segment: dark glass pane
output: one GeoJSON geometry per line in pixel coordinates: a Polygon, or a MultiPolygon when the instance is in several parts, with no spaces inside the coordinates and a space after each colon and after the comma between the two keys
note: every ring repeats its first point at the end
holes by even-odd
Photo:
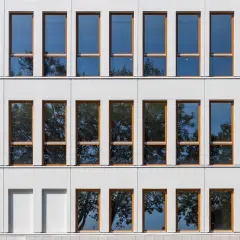
{"type": "Polygon", "coordinates": [[[117,230],[132,230],[132,192],[128,191],[114,191],[112,192],[111,193],[111,220],[110,218],[111,224],[111,229],[112,231],[117,230]]]}
{"type": "Polygon", "coordinates": [[[211,53],[231,53],[232,49],[231,42],[232,44],[232,15],[230,14],[212,14],[211,17],[211,53]]]}
{"type": "Polygon", "coordinates": [[[110,72],[110,76],[133,76],[133,61],[132,57],[111,57],[110,72]]]}
{"type": "Polygon", "coordinates": [[[199,215],[198,208],[199,210],[198,201],[198,192],[180,191],[177,195],[177,210],[178,208],[177,217],[178,231],[187,230],[198,230],[198,213],[199,215]]]}
{"type": "Polygon", "coordinates": [[[228,191],[211,191],[211,197],[210,201],[211,207],[210,205],[211,217],[211,230],[230,230],[232,229],[231,216],[232,212],[231,214],[232,209],[231,202],[232,192],[228,191]]]}
{"type": "Polygon", "coordinates": [[[198,53],[198,20],[199,16],[195,14],[195,15],[177,15],[178,21],[177,20],[178,26],[178,43],[177,47],[178,51],[178,54],[185,53],[198,53]]]}
{"type": "Polygon", "coordinates": [[[232,164],[232,146],[214,145],[215,146],[210,146],[210,164],[232,164]]]}
{"type": "Polygon", "coordinates": [[[144,57],[144,76],[166,76],[166,58],[164,57],[144,57]]]}
{"type": "Polygon", "coordinates": [[[211,141],[231,141],[232,137],[232,132],[231,134],[232,128],[232,103],[230,102],[218,102],[214,103],[211,103],[211,141]]]}
{"type": "Polygon", "coordinates": [[[66,37],[66,16],[64,15],[45,15],[45,53],[66,53],[66,43],[65,45],[66,37]]]}
{"type": "Polygon", "coordinates": [[[66,164],[66,146],[45,146],[44,149],[44,164],[66,164]]]}
{"type": "Polygon", "coordinates": [[[82,192],[77,192],[77,211],[78,216],[77,223],[77,231],[88,230],[98,230],[99,228],[98,224],[99,216],[99,208],[98,210],[99,202],[99,192],[93,191],[80,191],[82,192]]]}
{"type": "Polygon", "coordinates": [[[44,106],[45,107],[44,111],[44,121],[45,137],[45,141],[65,141],[65,108],[66,104],[64,103],[45,103],[44,106]]]}
{"type": "Polygon", "coordinates": [[[82,146],[78,146],[77,151],[77,164],[99,164],[99,146],[92,146],[80,145],[82,146]]]}
{"type": "Polygon", "coordinates": [[[77,76],[99,76],[100,74],[100,68],[99,57],[78,57],[77,60],[77,76]]]}
{"type": "Polygon", "coordinates": [[[178,141],[198,141],[198,127],[199,121],[198,123],[199,118],[198,113],[199,103],[189,103],[185,102],[187,103],[178,103],[178,114],[177,118],[178,120],[177,125],[178,137],[178,141]]]}
{"type": "Polygon", "coordinates": [[[111,15],[111,53],[132,53],[132,20],[133,16],[129,14],[130,15],[111,15]]]}
{"type": "Polygon", "coordinates": [[[232,57],[210,57],[210,76],[232,76],[233,74],[233,66],[232,57]]]}
{"type": "Polygon", "coordinates": [[[145,53],[165,53],[165,15],[155,15],[151,14],[147,15],[148,14],[144,15],[144,49],[145,53]]]}
{"type": "Polygon", "coordinates": [[[11,103],[11,128],[12,135],[11,140],[14,141],[27,141],[31,142],[32,140],[32,103],[11,103]]]}
{"type": "Polygon", "coordinates": [[[11,70],[10,72],[10,76],[33,76],[33,59],[30,57],[11,57],[10,60],[10,66],[11,70]]]}
{"type": "Polygon", "coordinates": [[[99,45],[98,41],[99,31],[98,29],[99,25],[98,18],[99,20],[99,15],[78,15],[78,54],[81,53],[98,53],[99,51],[98,47],[99,45]]]}
{"type": "Polygon", "coordinates": [[[133,162],[133,157],[132,146],[117,146],[111,145],[110,150],[110,164],[132,164],[133,162]]]}
{"type": "Polygon", "coordinates": [[[166,146],[144,146],[144,164],[166,164],[166,146]]]}
{"type": "Polygon", "coordinates": [[[44,76],[66,76],[66,58],[64,57],[45,57],[44,60],[44,76]]]}
{"type": "Polygon", "coordinates": [[[10,152],[11,160],[11,164],[32,164],[33,152],[32,146],[11,146],[10,148],[11,154],[10,152]]]}
{"type": "Polygon", "coordinates": [[[199,76],[199,57],[177,57],[177,76],[199,76]]]}
{"type": "Polygon", "coordinates": [[[199,164],[199,146],[195,145],[189,145],[185,146],[185,145],[183,146],[178,146],[177,149],[177,164],[199,164]]]}

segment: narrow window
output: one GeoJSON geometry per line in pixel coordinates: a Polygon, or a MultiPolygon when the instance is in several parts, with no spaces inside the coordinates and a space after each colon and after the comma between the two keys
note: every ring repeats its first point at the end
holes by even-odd
{"type": "Polygon", "coordinates": [[[167,112],[167,102],[160,102],[150,101],[143,103],[144,113],[143,130],[144,128],[144,164],[166,164],[166,129],[167,129],[166,125],[167,121],[166,122],[167,112]]]}
{"type": "Polygon", "coordinates": [[[18,14],[20,13],[14,13],[10,15],[10,61],[9,76],[33,76],[33,13],[18,14]]]}
{"type": "Polygon", "coordinates": [[[66,14],[58,13],[60,14],[44,14],[44,76],[66,76],[66,54],[67,50],[66,43],[66,28],[67,18],[66,14]]]}
{"type": "Polygon", "coordinates": [[[110,231],[132,231],[133,229],[133,218],[132,220],[133,215],[132,211],[133,207],[133,191],[131,190],[110,190],[110,231]]]}
{"type": "Polygon", "coordinates": [[[133,164],[133,136],[132,138],[133,132],[133,102],[129,102],[111,102],[110,105],[110,160],[110,164],[133,164]]]}
{"type": "Polygon", "coordinates": [[[76,195],[77,214],[76,231],[94,231],[94,230],[98,231],[99,229],[99,212],[100,194],[100,190],[77,190],[76,195]]]}
{"type": "Polygon", "coordinates": [[[233,115],[232,117],[233,109],[233,101],[229,102],[211,102],[210,105],[210,160],[210,164],[233,164],[233,155],[232,157],[233,147],[232,137],[233,135],[232,129],[233,115]]]}
{"type": "Polygon", "coordinates": [[[110,17],[110,72],[110,76],[133,76],[133,21],[134,17],[132,13],[130,14],[111,14],[110,17]]]}
{"type": "Polygon", "coordinates": [[[100,106],[100,102],[78,102],[77,105],[77,164],[99,164],[99,152],[100,144],[99,139],[100,133],[99,129],[100,121],[99,123],[100,106]]]}
{"type": "Polygon", "coordinates": [[[66,108],[66,102],[62,102],[44,102],[43,104],[44,134],[43,138],[44,144],[44,165],[59,164],[66,164],[66,108]]]}
{"type": "Polygon", "coordinates": [[[177,16],[177,76],[199,76],[200,74],[199,67],[200,69],[200,13],[178,13],[177,16]]]}
{"type": "Polygon", "coordinates": [[[167,44],[166,37],[166,27],[167,15],[165,14],[145,13],[144,16],[144,72],[144,76],[166,76],[166,42],[167,44]]]}
{"type": "Polygon", "coordinates": [[[99,56],[100,58],[99,49],[99,29],[100,15],[95,13],[91,13],[87,14],[78,14],[77,17],[77,76],[100,76],[100,71],[99,56]]]}
{"type": "Polygon", "coordinates": [[[144,227],[143,231],[166,231],[166,202],[165,204],[166,196],[166,191],[164,190],[144,190],[143,193],[143,201],[144,199],[143,208],[144,227]]]}
{"type": "Polygon", "coordinates": [[[234,15],[231,13],[211,13],[210,20],[210,25],[211,23],[210,30],[210,76],[232,76],[233,74],[233,43],[232,45],[233,39],[233,29],[234,15]]]}
{"type": "Polygon", "coordinates": [[[33,164],[33,155],[32,122],[33,102],[10,102],[9,108],[10,114],[10,139],[9,137],[10,143],[10,164],[13,165],[33,164]]]}

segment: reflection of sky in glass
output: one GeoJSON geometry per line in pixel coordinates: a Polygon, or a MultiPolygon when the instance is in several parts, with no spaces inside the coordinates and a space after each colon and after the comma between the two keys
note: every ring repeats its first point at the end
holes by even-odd
{"type": "Polygon", "coordinates": [[[80,76],[99,76],[100,74],[100,70],[99,57],[78,57],[77,60],[77,75],[80,76]]]}
{"type": "Polygon", "coordinates": [[[111,57],[111,66],[110,75],[113,76],[132,76],[133,74],[133,64],[132,57],[111,57]]]}
{"type": "Polygon", "coordinates": [[[144,57],[144,76],[166,76],[166,57],[144,57]]]}
{"type": "Polygon", "coordinates": [[[164,230],[165,224],[165,216],[164,212],[161,213],[155,210],[151,214],[147,212],[145,212],[145,217],[144,215],[145,223],[145,230],[164,230]]]}
{"type": "Polygon", "coordinates": [[[11,60],[11,68],[10,75],[13,76],[32,76],[33,74],[33,59],[28,57],[11,57],[10,62],[11,60]]]}
{"type": "Polygon", "coordinates": [[[233,72],[231,71],[233,70],[232,65],[233,64],[232,57],[210,57],[210,76],[232,76],[233,72]]]}
{"type": "Polygon", "coordinates": [[[90,230],[88,229],[93,230],[98,230],[98,221],[91,217],[92,216],[97,213],[93,211],[90,211],[86,219],[86,222],[84,226],[83,230],[90,230]]]}
{"type": "Polygon", "coordinates": [[[199,57],[177,57],[177,76],[199,76],[199,57]]]}

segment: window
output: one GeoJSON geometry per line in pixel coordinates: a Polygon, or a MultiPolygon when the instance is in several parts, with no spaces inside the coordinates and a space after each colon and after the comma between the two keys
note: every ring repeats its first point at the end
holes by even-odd
{"type": "Polygon", "coordinates": [[[166,203],[166,191],[164,190],[144,190],[143,193],[143,201],[144,199],[143,208],[143,220],[144,224],[143,231],[166,231],[166,203]]]}
{"type": "Polygon", "coordinates": [[[166,26],[167,18],[167,14],[145,13],[144,16],[144,68],[143,66],[144,72],[144,76],[166,76],[166,47],[167,43],[166,38],[166,32],[167,28],[166,26]]]}
{"type": "Polygon", "coordinates": [[[199,218],[200,210],[200,191],[198,190],[177,190],[177,217],[176,221],[177,225],[177,231],[199,231],[200,225],[200,216],[199,218]]]}
{"type": "Polygon", "coordinates": [[[144,119],[143,123],[144,135],[144,164],[166,164],[166,143],[167,127],[166,128],[167,120],[166,122],[167,115],[167,102],[148,101],[143,103],[144,112],[143,114],[144,119]]]}
{"type": "Polygon", "coordinates": [[[111,36],[110,43],[110,76],[133,76],[133,28],[134,18],[132,13],[120,14],[115,13],[110,15],[110,38],[111,36]]]}
{"type": "Polygon", "coordinates": [[[95,13],[91,13],[87,14],[77,14],[77,27],[78,31],[77,36],[77,76],[100,76],[99,49],[99,36],[100,34],[99,29],[100,19],[100,15],[95,13]]]}
{"type": "Polygon", "coordinates": [[[232,13],[211,13],[210,20],[210,58],[210,76],[232,76],[233,74],[233,43],[232,45],[233,39],[233,27],[234,17],[232,13]]]}
{"type": "Polygon", "coordinates": [[[232,138],[233,134],[232,130],[233,114],[233,102],[231,101],[229,102],[210,102],[210,158],[210,164],[233,164],[233,155],[232,157],[233,145],[232,138]]]}
{"type": "Polygon", "coordinates": [[[200,13],[178,13],[177,16],[177,76],[199,76],[200,74],[199,68],[200,66],[200,13]]]}
{"type": "Polygon", "coordinates": [[[86,231],[99,230],[99,214],[100,206],[99,208],[100,198],[100,190],[77,190],[76,193],[76,204],[77,208],[76,227],[76,231],[86,231]]]}
{"type": "Polygon", "coordinates": [[[10,135],[9,139],[10,143],[10,164],[13,165],[33,164],[33,155],[32,122],[33,102],[9,102],[10,124],[10,135]]]}
{"type": "Polygon", "coordinates": [[[66,76],[66,53],[67,49],[66,44],[66,28],[67,18],[66,14],[61,13],[57,14],[44,14],[44,76],[66,76]]]}
{"type": "Polygon", "coordinates": [[[215,190],[210,190],[210,229],[211,231],[220,230],[227,230],[232,231],[233,225],[233,190],[231,189],[213,189],[215,190]]]}
{"type": "Polygon", "coordinates": [[[133,121],[133,102],[124,101],[120,102],[115,101],[110,103],[110,140],[110,164],[133,164],[133,125],[132,127],[133,121]]]}
{"type": "Polygon", "coordinates": [[[59,164],[66,164],[66,139],[65,141],[66,135],[66,102],[57,101],[55,102],[44,102],[43,104],[44,134],[43,138],[44,144],[44,165],[59,164]]]}
{"type": "Polygon", "coordinates": [[[133,229],[133,218],[132,220],[133,215],[132,211],[133,207],[133,191],[131,190],[110,190],[110,208],[109,206],[110,212],[110,231],[132,231],[133,229]]]}
{"type": "Polygon", "coordinates": [[[178,101],[177,104],[177,164],[199,164],[199,148],[200,120],[200,102],[188,102],[178,101]]]}
{"type": "Polygon", "coordinates": [[[10,41],[10,67],[9,76],[33,76],[33,13],[26,13],[22,14],[18,13],[10,14],[10,37],[9,35],[10,41]]]}
{"type": "Polygon", "coordinates": [[[100,108],[100,102],[78,102],[77,105],[77,164],[99,164],[99,152],[100,144],[99,140],[100,136],[99,126],[100,124],[99,120],[100,108]]]}

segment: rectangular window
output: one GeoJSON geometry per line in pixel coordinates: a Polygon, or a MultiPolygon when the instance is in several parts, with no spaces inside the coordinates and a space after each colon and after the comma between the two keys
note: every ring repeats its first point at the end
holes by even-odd
{"type": "Polygon", "coordinates": [[[144,68],[143,66],[144,72],[144,76],[166,76],[166,46],[167,44],[166,37],[167,25],[166,27],[167,19],[167,15],[165,14],[149,13],[145,13],[144,16],[144,68]]]}
{"type": "Polygon", "coordinates": [[[32,121],[33,106],[33,102],[10,102],[9,106],[10,122],[10,135],[9,139],[10,143],[10,164],[14,165],[33,164],[33,154],[32,121]]]}
{"type": "Polygon", "coordinates": [[[125,13],[121,14],[115,13],[110,15],[110,76],[133,76],[133,29],[134,17],[133,13],[125,13]]]}
{"type": "Polygon", "coordinates": [[[176,217],[177,217],[176,221],[177,225],[177,231],[199,231],[200,225],[200,216],[199,218],[200,212],[200,190],[188,190],[184,189],[186,190],[177,190],[177,205],[176,203],[177,209],[177,213],[176,217]]]}
{"type": "Polygon", "coordinates": [[[24,14],[16,13],[11,13],[10,16],[10,32],[9,36],[10,42],[10,57],[9,62],[10,60],[9,76],[33,76],[33,13],[22,13],[24,14]]]}
{"type": "Polygon", "coordinates": [[[144,127],[143,125],[144,135],[144,147],[143,145],[144,153],[144,164],[166,164],[166,144],[167,126],[166,128],[167,122],[167,102],[147,101],[143,103],[143,107],[144,111],[143,114],[144,122],[143,120],[144,127]]]}
{"type": "Polygon", "coordinates": [[[133,190],[110,190],[110,208],[109,206],[110,212],[110,231],[133,231],[133,190]]]}
{"type": "Polygon", "coordinates": [[[99,32],[100,20],[100,15],[96,13],[91,13],[87,14],[78,14],[77,17],[77,76],[100,76],[100,64],[99,59],[100,55],[99,42],[100,30],[99,32]]]}
{"type": "Polygon", "coordinates": [[[54,14],[50,13],[51,14],[44,14],[44,76],[66,76],[66,64],[67,48],[66,43],[67,43],[66,39],[67,27],[67,15],[63,13],[58,13],[54,14]]]}
{"type": "Polygon", "coordinates": [[[117,164],[133,164],[133,102],[123,101],[114,101],[110,103],[110,142],[110,165],[117,164]]]}
{"type": "Polygon", "coordinates": [[[76,219],[76,231],[98,231],[99,229],[99,221],[100,217],[99,214],[100,206],[99,208],[100,200],[100,190],[96,190],[90,189],[92,190],[77,190],[76,195],[77,216],[76,219]]]}
{"type": "Polygon", "coordinates": [[[143,222],[144,224],[143,231],[166,231],[166,212],[167,214],[166,207],[166,190],[144,190],[143,193],[143,222]]]}
{"type": "Polygon", "coordinates": [[[77,105],[77,164],[99,164],[100,136],[100,132],[99,128],[100,124],[100,102],[78,102],[77,105]]]}
{"type": "Polygon", "coordinates": [[[210,102],[210,159],[210,164],[233,164],[233,143],[232,139],[233,135],[232,127],[233,123],[233,101],[227,102],[210,102]]]}
{"type": "Polygon", "coordinates": [[[199,76],[200,74],[200,17],[200,13],[178,13],[177,16],[177,72],[177,76],[199,76]]]}
{"type": "Polygon", "coordinates": [[[217,230],[224,231],[232,231],[233,229],[233,190],[231,189],[213,189],[215,190],[210,190],[210,230],[213,231],[219,231],[217,230]]]}
{"type": "Polygon", "coordinates": [[[234,17],[233,13],[211,13],[210,18],[210,76],[233,76],[233,49],[234,45],[233,43],[234,39],[233,35],[234,33],[233,29],[234,17]]]}
{"type": "Polygon", "coordinates": [[[44,165],[66,164],[66,101],[56,101],[54,102],[43,102],[43,115],[44,127],[43,125],[44,133],[43,139],[44,145],[44,165]]]}

